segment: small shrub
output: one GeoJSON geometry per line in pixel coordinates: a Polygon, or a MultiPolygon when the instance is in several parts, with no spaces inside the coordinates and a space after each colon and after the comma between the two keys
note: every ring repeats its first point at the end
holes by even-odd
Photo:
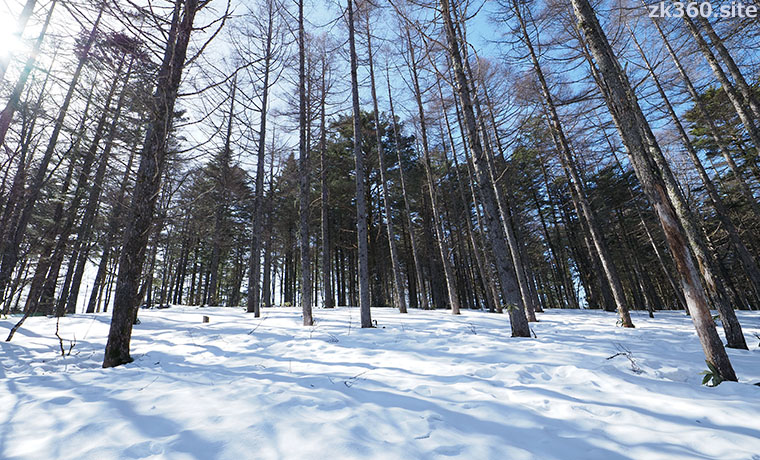
{"type": "Polygon", "coordinates": [[[703,377],[702,384],[712,387],[715,387],[722,383],[723,379],[720,375],[717,369],[713,364],[708,361],[705,361],[709,369],[700,373],[700,374],[705,376],[703,377]],[[710,380],[712,383],[710,384],[710,380]]]}

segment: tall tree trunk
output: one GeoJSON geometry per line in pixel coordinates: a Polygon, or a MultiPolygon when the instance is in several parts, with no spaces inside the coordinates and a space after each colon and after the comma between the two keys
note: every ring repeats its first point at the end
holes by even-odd
{"type": "MultiPolygon", "coordinates": [[[[58,137],[61,131],[82,70],[86,61],[95,38],[104,7],[103,5],[83,48],[76,68],[69,84],[68,89],[55,121],[46,149],[28,189],[28,193],[23,205],[21,213],[15,229],[8,229],[6,233],[12,234],[10,242],[5,245],[0,266],[0,298],[2,298],[9,279],[18,260],[19,250],[35,205],[41,193],[47,174],[47,170],[57,145],[58,137]]],[[[3,123],[0,119],[0,145],[4,142],[5,133],[3,129],[3,123]]],[[[10,109],[12,100],[8,105],[0,118],[10,109]]],[[[13,107],[8,116],[12,117],[13,107]]]]}
{"type": "Polygon", "coordinates": [[[362,150],[362,138],[360,118],[361,117],[358,91],[357,58],[355,42],[355,27],[353,7],[354,0],[347,0],[349,37],[351,82],[353,121],[353,149],[355,160],[356,200],[357,218],[356,222],[357,230],[358,273],[360,320],[362,329],[373,327],[370,308],[369,265],[368,260],[367,208],[364,158],[362,150]]]}
{"type": "Polygon", "coordinates": [[[668,113],[691,160],[695,167],[704,186],[707,191],[719,220],[728,234],[730,242],[741,262],[756,298],[760,299],[760,271],[753,257],[739,236],[739,232],[731,219],[727,210],[712,181],[705,170],[694,147],[669,100],[660,82],[643,50],[633,35],[634,42],[656,87],[668,113]]]}
{"type": "Polygon", "coordinates": [[[91,85],[85,104],[82,117],[79,123],[73,142],[63,156],[70,158],[68,171],[65,176],[61,193],[57,197],[50,229],[46,236],[41,254],[27,298],[25,310],[33,314],[39,309],[42,314],[47,315],[54,314],[52,298],[57,281],[58,273],[64,254],[64,247],[76,218],[77,209],[82,197],[94,156],[89,150],[84,156],[79,172],[73,200],[66,209],[65,204],[81,145],[85,138],[90,109],[94,93],[98,83],[96,77],[91,85]]]}
{"type": "Polygon", "coordinates": [[[599,257],[606,278],[609,283],[622,326],[629,328],[634,327],[629,314],[619,274],[605,241],[595,213],[591,207],[586,191],[576,165],[570,145],[565,134],[548,85],[533,46],[517,0],[512,0],[513,9],[520,24],[523,42],[529,51],[534,71],[540,83],[547,120],[555,145],[560,154],[561,163],[569,177],[571,191],[580,206],[582,215],[578,214],[580,219],[585,219],[591,239],[599,257]]]}
{"type": "MultiPolygon", "coordinates": [[[[389,73],[386,71],[386,76],[388,91],[390,115],[391,114],[394,145],[399,165],[399,176],[404,204],[404,213],[415,272],[414,273],[416,284],[420,292],[420,300],[423,310],[430,309],[427,296],[424,287],[424,282],[419,254],[418,252],[419,246],[414,230],[411,209],[407,192],[406,182],[399,141],[398,124],[397,126],[393,102],[389,73]]],[[[411,302],[411,288],[410,290],[410,304],[411,302]]]]}
{"type": "MultiPolygon", "coordinates": [[[[74,271],[70,270],[72,277],[69,284],[67,272],[67,280],[60,295],[58,310],[68,313],[75,313],[79,291],[89,252],[89,241],[93,224],[102,193],[104,179],[118,128],[120,115],[128,92],[128,86],[134,60],[134,56],[130,61],[126,73],[122,76],[119,68],[116,73],[118,79],[124,81],[121,92],[113,116],[104,150],[101,155],[82,218],[77,232],[77,236],[70,265],[75,265],[74,271]]],[[[104,114],[97,126],[95,136],[89,149],[94,152],[97,148],[104,128],[106,115],[109,111],[110,101],[110,96],[106,102],[104,114]]]]}
{"type": "MultiPolygon", "coordinates": [[[[274,17],[271,5],[267,5],[267,30],[265,46],[263,80],[260,115],[255,186],[255,196],[250,255],[249,260],[248,289],[246,312],[254,312],[254,317],[260,317],[260,311],[262,298],[261,285],[261,262],[263,221],[264,193],[264,170],[266,155],[265,147],[267,127],[268,103],[272,57],[272,46],[274,23],[274,17]]],[[[299,14],[302,14],[302,1],[299,5],[299,14]]],[[[299,23],[299,41],[302,27],[299,23]]]]}
{"type": "MultiPolygon", "coordinates": [[[[438,91],[441,102],[441,106],[451,149],[458,186],[458,191],[460,199],[465,207],[465,214],[464,218],[466,222],[467,236],[473,252],[479,275],[483,285],[483,292],[487,308],[491,311],[495,311],[498,300],[498,295],[491,277],[491,271],[486,265],[484,258],[480,251],[480,246],[475,238],[475,233],[472,227],[472,221],[470,217],[470,200],[466,198],[464,190],[464,183],[460,173],[460,169],[454,142],[452,130],[444,100],[440,82],[438,82],[438,91]]],[[[473,196],[473,205],[477,207],[477,202],[473,196]]],[[[444,155],[445,153],[445,141],[444,143],[444,155]]]]}
{"type": "MultiPolygon", "coordinates": [[[[310,243],[309,238],[309,208],[310,174],[309,146],[307,142],[307,116],[306,70],[305,65],[306,54],[303,9],[303,0],[299,0],[299,132],[299,227],[300,235],[299,242],[301,261],[301,302],[304,326],[313,326],[312,307],[310,243]]],[[[353,24],[349,27],[353,29],[353,24]]]]}
{"type": "Polygon", "coordinates": [[[530,330],[518,289],[515,274],[510,271],[510,256],[505,241],[504,227],[501,222],[493,183],[479,136],[469,85],[464,67],[457,36],[455,32],[451,14],[449,0],[439,0],[441,9],[449,54],[452,62],[455,78],[455,90],[459,97],[463,115],[467,138],[472,155],[472,159],[481,192],[486,224],[486,233],[495,259],[503,300],[507,305],[513,337],[531,337],[530,330]]]}
{"type": "MultiPolygon", "coordinates": [[[[695,218],[673,174],[669,164],[658,144],[657,140],[639,107],[638,111],[632,113],[637,118],[636,123],[640,130],[640,134],[646,143],[647,151],[651,156],[652,166],[656,169],[663,184],[668,197],[668,202],[677,216],[681,235],[685,237],[692,254],[704,282],[708,297],[716,307],[721,318],[729,347],[746,349],[746,342],[741,331],[741,326],[731,305],[725,286],[717,268],[714,257],[710,253],[704,238],[695,218]]],[[[602,77],[592,62],[589,52],[586,57],[591,64],[591,71],[606,99],[609,100],[609,89],[602,81],[602,77]]],[[[612,116],[619,132],[624,131],[619,118],[612,116]]],[[[678,263],[675,253],[671,252],[676,263],[678,263]]],[[[620,69],[620,74],[627,79],[626,75],[620,69]]],[[[638,107],[638,101],[635,99],[635,106],[638,107]]],[[[685,289],[683,296],[687,297],[685,289]]]]}
{"type": "Polygon", "coordinates": [[[167,141],[172,122],[173,113],[195,15],[198,8],[198,0],[185,0],[183,9],[181,0],[176,1],[164,58],[157,75],[157,87],[151,102],[151,117],[143,146],[141,159],[131,205],[120,259],[113,312],[103,364],[105,368],[118,366],[132,361],[129,351],[133,322],[137,309],[139,282],[149,235],[154,219],[154,212],[167,152],[167,141]]]}
{"type": "Polygon", "coordinates": [[[392,218],[392,213],[389,194],[385,161],[385,154],[383,146],[383,141],[381,132],[375,80],[373,54],[371,40],[371,33],[368,20],[366,24],[368,56],[371,90],[375,119],[375,128],[382,193],[383,206],[385,211],[385,223],[389,246],[393,284],[393,294],[394,302],[401,313],[406,313],[407,309],[401,271],[392,218]]]}
{"type": "MultiPolygon", "coordinates": [[[[22,140],[17,167],[11,185],[0,222],[0,259],[5,252],[5,246],[13,243],[10,229],[14,229],[20,216],[25,190],[25,184],[28,172],[27,168],[31,162],[31,157],[34,151],[29,152],[36,125],[39,117],[33,116],[27,130],[26,136],[22,140]]],[[[47,95],[46,90],[57,55],[57,51],[52,57],[50,65],[47,70],[36,101],[34,111],[35,115],[41,111],[43,100],[47,95]]]]}
{"type": "Polygon", "coordinates": [[[432,213],[432,218],[438,244],[443,270],[449,304],[453,314],[460,314],[460,303],[455,283],[455,272],[451,262],[451,249],[442,226],[441,217],[441,211],[436,198],[437,185],[433,174],[427,134],[427,126],[422,99],[414,48],[409,31],[407,29],[407,45],[409,50],[410,68],[412,79],[414,94],[417,105],[421,138],[420,140],[423,153],[423,164],[427,179],[427,185],[432,213]]]}
{"type": "Polygon", "coordinates": [[[757,217],[760,218],[760,205],[748,185],[743,173],[736,164],[728,147],[728,142],[717,127],[715,122],[709,113],[705,104],[684,68],[680,59],[672,47],[669,39],[660,26],[656,19],[653,18],[653,23],[661,38],[691,97],[698,114],[707,127],[711,137],[718,147],[732,172],[735,180],[747,202],[757,217]]]}
{"type": "MultiPolygon", "coordinates": [[[[482,111],[477,87],[478,81],[471,68],[466,45],[462,50],[464,69],[471,84],[472,101],[476,116],[477,124],[481,137],[483,149],[488,170],[495,193],[497,207],[500,215],[512,265],[512,273],[517,282],[523,310],[529,322],[536,322],[534,306],[530,295],[520,254],[520,245],[512,219],[511,201],[507,195],[512,193],[509,189],[509,184],[501,185],[500,180],[505,176],[497,171],[494,152],[485,122],[485,117],[482,111]]],[[[465,41],[463,29],[458,17],[457,8],[452,8],[451,11],[456,21],[454,30],[460,40],[465,41]]],[[[501,148],[498,132],[493,132],[499,148],[501,148]]],[[[482,84],[483,92],[487,95],[487,88],[482,84]]],[[[502,149],[500,157],[504,158],[504,153],[502,149]]]]}
{"type": "MultiPolygon", "coordinates": [[[[132,170],[133,163],[136,151],[136,145],[130,151],[126,167],[120,185],[118,194],[111,211],[108,221],[105,239],[103,246],[103,251],[96,276],[93,282],[92,290],[86,308],[86,313],[95,313],[98,295],[105,280],[109,261],[113,251],[116,242],[119,225],[121,221],[124,205],[123,203],[132,170]]],[[[193,281],[192,286],[194,286],[194,280],[195,272],[193,272],[193,281]]],[[[190,298],[192,302],[192,294],[191,293],[190,298]]]]}
{"type": "Polygon", "coordinates": [[[465,155],[468,174],[468,183],[473,204],[475,208],[475,216],[478,229],[479,245],[483,251],[482,255],[485,267],[488,275],[487,278],[492,294],[494,305],[494,311],[501,314],[503,310],[498,290],[500,285],[493,280],[491,267],[496,265],[493,261],[492,253],[488,251],[487,237],[485,234],[485,226],[480,208],[477,204],[482,203],[481,194],[476,192],[475,187],[476,182],[474,168],[471,156],[467,155],[468,149],[466,133],[459,104],[454,96],[454,104],[457,118],[457,122],[461,134],[465,155]]]}
{"type": "Polygon", "coordinates": [[[760,105],[755,95],[742,74],[733,58],[710,23],[709,20],[701,15],[697,15],[696,19],[700,26],[706,33],[727,69],[733,80],[735,85],[743,99],[744,104],[749,108],[756,123],[760,118],[760,105]]]}
{"type": "Polygon", "coordinates": [[[666,189],[663,173],[655,162],[654,157],[661,153],[657,144],[646,134],[647,126],[641,126],[645,121],[640,107],[626,76],[620,66],[588,0],[571,0],[578,25],[590,47],[599,69],[603,92],[610,111],[615,119],[632,163],[643,188],[658,215],[674,259],[690,312],[698,335],[708,361],[714,366],[724,380],[738,380],[718,334],[710,313],[707,300],[694,259],[691,254],[680,222],[666,189]]]}
{"type": "Polygon", "coordinates": [[[320,192],[321,196],[320,209],[321,217],[320,221],[321,225],[322,252],[321,263],[322,267],[323,301],[324,308],[334,308],[334,299],[332,285],[330,224],[329,211],[329,193],[327,173],[328,162],[327,155],[327,146],[326,105],[327,94],[326,75],[328,71],[327,64],[327,56],[322,54],[321,59],[322,68],[320,74],[320,138],[319,142],[320,158],[320,192]]]}
{"type": "MultiPolygon", "coordinates": [[[[688,308],[686,302],[682,289],[679,288],[670,268],[666,264],[659,245],[655,240],[645,220],[641,209],[636,200],[633,190],[633,186],[630,182],[626,180],[626,188],[631,201],[634,205],[638,220],[644,230],[661,267],[672,289],[679,306],[688,312],[688,308]]],[[[602,127],[602,133],[618,168],[623,176],[625,177],[626,172],[615,151],[615,149],[604,127],[602,127]]]]}

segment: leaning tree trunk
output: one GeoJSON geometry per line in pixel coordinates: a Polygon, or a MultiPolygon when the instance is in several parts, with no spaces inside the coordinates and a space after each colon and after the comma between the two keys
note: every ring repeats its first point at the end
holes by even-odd
{"type": "MultiPolygon", "coordinates": [[[[516,279],[524,312],[529,322],[536,322],[535,310],[530,293],[522,261],[520,257],[520,244],[517,238],[517,233],[513,224],[511,204],[505,193],[508,184],[504,187],[500,186],[499,179],[502,175],[498,174],[495,162],[495,156],[485,123],[485,118],[482,112],[477,86],[478,82],[471,68],[466,45],[461,51],[465,74],[471,83],[472,100],[478,126],[480,133],[487,166],[495,194],[497,207],[500,215],[512,264],[512,273],[516,279]]],[[[465,36],[456,6],[449,10],[455,21],[453,31],[460,41],[465,41],[465,36]]],[[[497,132],[493,132],[497,142],[501,145],[497,132]]],[[[488,93],[483,84],[484,95],[488,93]]]]}
{"type": "Polygon", "coordinates": [[[653,23],[665,46],[686,87],[689,94],[700,117],[707,127],[711,137],[718,147],[732,172],[735,180],[747,202],[757,217],[760,218],[760,205],[748,185],[743,173],[739,168],[733,158],[728,146],[728,142],[717,127],[715,122],[709,113],[706,106],[699,93],[695,87],[682,64],[680,59],[672,47],[668,38],[660,26],[656,19],[653,18],[653,23]]]}
{"type": "Polygon", "coordinates": [[[108,266],[117,237],[118,228],[121,221],[124,205],[123,203],[132,170],[133,163],[136,152],[136,144],[130,150],[129,156],[114,204],[107,222],[105,240],[103,243],[103,251],[91,292],[86,309],[86,313],[95,313],[98,295],[105,280],[108,266]]]}
{"type": "MultiPolygon", "coordinates": [[[[672,289],[678,304],[684,309],[689,311],[682,291],[678,286],[670,269],[666,266],[665,259],[661,252],[660,247],[655,240],[645,221],[633,191],[633,186],[626,180],[626,187],[630,201],[632,202],[639,222],[644,230],[646,235],[660,266],[668,281],[672,289]]],[[[626,173],[622,165],[617,156],[606,132],[602,128],[606,140],[616,164],[622,175],[626,173]]]]}
{"type": "Polygon", "coordinates": [[[455,80],[455,90],[459,97],[463,113],[464,123],[473,163],[481,193],[486,227],[486,233],[495,259],[503,300],[507,304],[513,337],[531,337],[530,329],[521,300],[514,273],[510,272],[510,256],[505,241],[504,227],[500,221],[499,211],[492,180],[479,136],[476,118],[458,41],[453,24],[450,8],[449,0],[440,0],[440,4],[448,48],[454,70],[455,80]]]}
{"type": "Polygon", "coordinates": [[[154,212],[167,152],[167,141],[172,122],[173,113],[195,15],[198,8],[198,0],[185,0],[182,16],[179,15],[183,0],[177,0],[174,11],[163,61],[157,75],[157,87],[151,102],[151,118],[142,151],[142,155],[125,231],[124,244],[121,252],[111,324],[103,364],[105,368],[118,366],[132,361],[129,351],[133,322],[137,311],[139,283],[149,235],[154,219],[154,212]]]}
{"type": "Polygon", "coordinates": [[[64,249],[77,216],[78,209],[95,155],[90,148],[84,156],[82,163],[79,167],[78,178],[72,201],[64,213],[64,202],[66,198],[77,156],[72,152],[79,152],[81,144],[84,139],[89,119],[88,115],[93,96],[98,82],[96,77],[90,88],[81,119],[75,136],[75,140],[63,157],[70,157],[70,162],[62,192],[58,197],[51,228],[50,236],[41,252],[42,256],[36,268],[34,280],[27,296],[26,310],[33,313],[39,310],[43,314],[48,315],[53,313],[52,299],[57,281],[59,268],[64,256],[64,249]]]}
{"type": "Polygon", "coordinates": [[[700,32],[696,25],[688,16],[684,15],[684,20],[699,49],[707,61],[721,85],[754,144],[756,150],[760,155],[760,130],[756,124],[756,119],[753,113],[747,107],[744,100],[731,82],[700,32]]]}
{"type": "MultiPolygon", "coordinates": [[[[12,34],[15,40],[20,40],[26,27],[28,21],[33,12],[34,8],[36,4],[36,0],[27,0],[21,13],[16,23],[16,27],[12,34]]],[[[0,84],[3,81],[5,74],[10,63],[11,57],[11,53],[4,53],[0,58],[0,84]]]]}
{"type": "Polygon", "coordinates": [[[0,114],[0,146],[5,145],[5,138],[15,112],[18,108],[21,98],[22,93],[30,75],[35,67],[37,57],[40,52],[41,46],[44,39],[54,10],[58,0],[54,0],[51,5],[44,22],[41,30],[30,54],[9,97],[5,107],[0,114]]]}
{"type": "Polygon", "coordinates": [[[654,83],[683,144],[705,187],[711,200],[717,216],[729,236],[729,240],[740,260],[756,297],[760,300],[760,270],[748,249],[741,239],[738,230],[729,216],[728,212],[712,181],[705,170],[693,144],[689,138],[661,84],[650,63],[635,37],[633,37],[634,42],[654,83]]]}
{"type": "Polygon", "coordinates": [[[423,164],[427,179],[429,195],[432,213],[432,217],[441,258],[449,303],[453,314],[460,314],[460,301],[456,290],[454,270],[450,258],[451,251],[441,223],[441,213],[437,201],[436,194],[437,186],[432,171],[427,132],[427,128],[418,76],[417,63],[415,58],[414,47],[408,29],[407,31],[407,44],[409,49],[410,69],[412,73],[412,80],[415,100],[417,104],[423,155],[423,164]]]}
{"type": "Polygon", "coordinates": [[[489,278],[494,302],[494,310],[498,313],[502,313],[503,309],[498,290],[500,285],[492,280],[490,267],[496,265],[492,253],[489,252],[487,243],[486,226],[483,222],[485,218],[478,205],[484,201],[481,197],[482,193],[477,193],[475,187],[476,181],[475,177],[476,175],[474,166],[471,155],[467,154],[469,148],[467,142],[466,131],[463,123],[461,111],[456,97],[454,97],[454,102],[457,118],[457,122],[462,138],[463,145],[468,173],[468,183],[475,212],[475,215],[480,238],[480,245],[483,251],[483,258],[485,267],[488,267],[489,278]]]}
{"type": "Polygon", "coordinates": [[[742,97],[744,102],[750,109],[755,121],[760,120],[760,105],[752,89],[745,79],[733,58],[712,26],[707,18],[697,14],[697,20],[703,29],[707,34],[722,60],[733,80],[735,85],[742,97]]]}
{"type": "Polygon", "coordinates": [[[693,322],[708,361],[716,368],[723,379],[737,381],[736,376],[711,316],[706,295],[694,260],[691,254],[680,222],[666,189],[665,183],[654,157],[661,153],[658,145],[645,133],[649,126],[641,126],[645,121],[632,88],[620,66],[588,0],[571,0],[578,25],[589,45],[598,66],[604,93],[610,112],[615,119],[637,176],[659,218],[674,259],[693,322]]]}
{"type": "MultiPolygon", "coordinates": [[[[5,252],[6,245],[13,244],[12,237],[12,232],[7,230],[14,228],[20,216],[25,190],[24,190],[29,166],[34,150],[29,155],[29,150],[31,146],[36,124],[39,118],[34,116],[28,127],[26,135],[22,140],[17,167],[8,193],[0,223],[0,259],[5,252]]],[[[38,113],[42,106],[43,100],[47,95],[46,90],[57,55],[56,52],[52,58],[36,100],[33,113],[38,113]]],[[[0,292],[5,291],[0,288],[0,292]]]]}
{"type": "MultiPolygon", "coordinates": [[[[741,331],[741,327],[731,304],[725,287],[715,262],[715,258],[711,255],[704,238],[674,176],[668,162],[663,154],[653,133],[641,110],[632,114],[637,118],[636,124],[640,129],[640,133],[647,145],[656,146],[648,150],[654,167],[658,172],[667,193],[668,199],[679,221],[679,227],[689,246],[696,262],[698,270],[704,281],[707,292],[708,298],[717,308],[721,318],[729,347],[746,349],[746,342],[741,331]]],[[[608,99],[609,88],[602,82],[602,77],[593,65],[591,56],[588,51],[586,58],[590,64],[592,73],[606,99],[608,99]]],[[[612,116],[619,133],[623,130],[619,118],[612,116]]],[[[625,76],[621,69],[620,74],[625,76]]]]}
{"type": "MultiPolygon", "coordinates": [[[[25,199],[19,219],[14,229],[6,230],[11,236],[10,244],[5,245],[0,266],[0,298],[2,298],[8,281],[18,260],[20,247],[37,200],[40,195],[47,176],[47,170],[57,145],[57,141],[60,133],[83,68],[95,38],[104,7],[102,7],[80,55],[77,66],[69,84],[68,89],[55,121],[52,132],[45,151],[28,190],[28,195],[25,199]]],[[[14,108],[10,101],[0,117],[0,145],[4,144],[5,130],[5,116],[12,117],[14,108]]],[[[6,123],[10,123],[9,117],[6,123]]]]}
{"type": "MultiPolygon", "coordinates": [[[[465,207],[465,217],[468,239],[474,255],[478,273],[482,282],[485,302],[489,311],[495,311],[498,300],[498,294],[492,281],[490,268],[486,266],[480,246],[475,238],[475,234],[470,216],[470,200],[466,198],[464,190],[464,183],[460,173],[460,168],[453,137],[452,128],[449,119],[447,109],[444,102],[443,94],[440,82],[437,84],[439,96],[441,101],[441,108],[443,115],[454,162],[454,166],[458,187],[458,193],[461,201],[465,207]]],[[[478,206],[473,193],[473,206],[478,206]]]]}
{"type": "Polygon", "coordinates": [[[513,8],[520,25],[523,41],[527,48],[537,77],[541,87],[548,124],[556,147],[559,152],[562,165],[569,176],[572,189],[583,213],[578,217],[586,220],[591,239],[600,259],[604,274],[609,283],[622,326],[630,328],[634,326],[631,320],[626,303],[624,291],[616,265],[612,258],[595,213],[592,209],[573,156],[571,149],[555,106],[554,101],[529,35],[517,1],[513,0],[513,8]]]}
{"type": "MultiPolygon", "coordinates": [[[[120,115],[128,92],[128,85],[134,60],[134,56],[130,61],[125,76],[120,75],[121,65],[117,70],[116,75],[118,79],[124,81],[114,112],[105,146],[102,152],[77,233],[77,238],[75,242],[65,281],[59,299],[57,310],[67,314],[75,313],[80,286],[89,252],[89,241],[93,224],[102,193],[104,179],[117,132],[120,115]]],[[[106,109],[97,126],[95,136],[89,150],[94,153],[98,148],[103,132],[112,94],[110,92],[105,105],[106,109]]]]}

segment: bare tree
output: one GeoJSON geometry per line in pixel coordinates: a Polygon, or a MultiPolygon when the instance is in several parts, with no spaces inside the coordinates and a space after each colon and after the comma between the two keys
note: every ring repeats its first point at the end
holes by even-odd
{"type": "Polygon", "coordinates": [[[156,89],[151,102],[151,112],[148,130],[142,149],[142,155],[131,202],[119,265],[111,324],[103,364],[105,368],[119,366],[133,361],[129,352],[132,329],[138,305],[139,281],[145,258],[145,252],[154,217],[154,212],[167,152],[167,142],[182,74],[195,16],[200,6],[198,0],[176,0],[163,59],[158,72],[156,89]]]}
{"type": "Polygon", "coordinates": [[[648,128],[632,89],[615,56],[591,6],[587,0],[572,0],[572,5],[579,27],[587,41],[599,69],[600,84],[610,111],[615,120],[639,180],[658,216],[666,237],[667,242],[675,262],[686,301],[707,359],[718,371],[724,380],[738,380],[718,334],[710,313],[707,300],[696,265],[689,250],[682,226],[667,192],[662,174],[653,158],[659,154],[659,147],[645,132],[648,128]]]}

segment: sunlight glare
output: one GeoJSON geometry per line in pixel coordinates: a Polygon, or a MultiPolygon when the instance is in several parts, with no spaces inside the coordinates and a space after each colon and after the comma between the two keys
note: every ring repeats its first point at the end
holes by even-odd
{"type": "Polygon", "coordinates": [[[22,46],[22,42],[16,33],[16,18],[10,15],[10,13],[0,13],[0,57],[7,58],[21,50],[22,46]]]}

